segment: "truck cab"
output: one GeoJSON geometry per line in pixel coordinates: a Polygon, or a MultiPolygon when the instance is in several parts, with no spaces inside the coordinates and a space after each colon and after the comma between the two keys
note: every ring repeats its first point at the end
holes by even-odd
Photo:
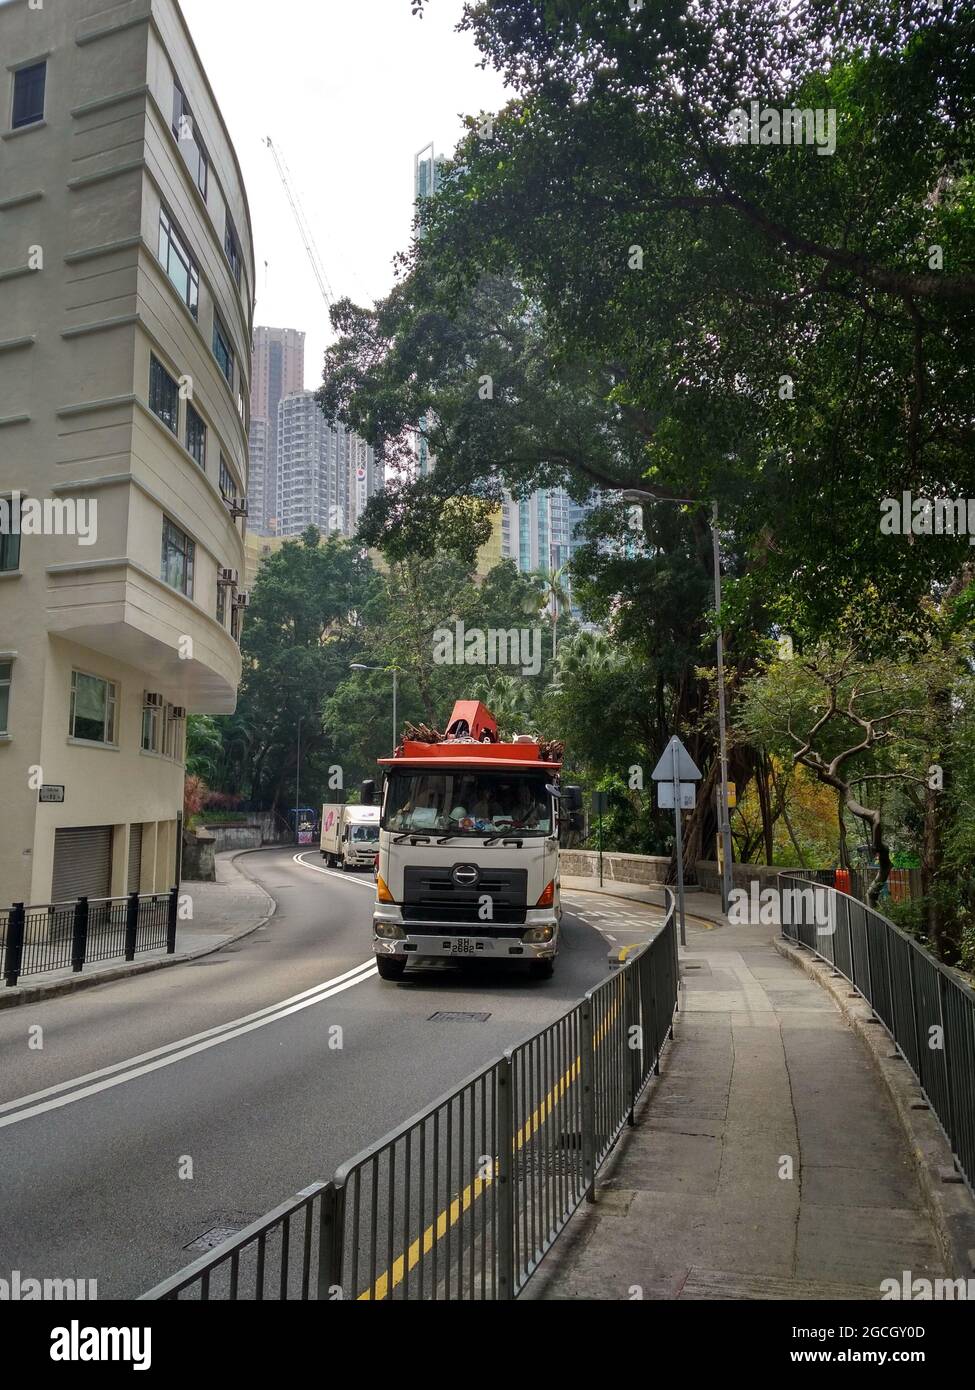
{"type": "Polygon", "coordinates": [[[537,741],[523,735],[511,743],[500,743],[491,714],[476,702],[458,702],[446,736],[436,743],[403,740],[392,758],[381,760],[385,774],[380,810],[376,900],[373,923],[373,948],[381,978],[400,979],[409,961],[448,957],[464,963],[498,964],[501,960],[523,961],[535,977],[551,976],[560,943],[561,904],[559,886],[559,761],[544,757],[537,741]]]}

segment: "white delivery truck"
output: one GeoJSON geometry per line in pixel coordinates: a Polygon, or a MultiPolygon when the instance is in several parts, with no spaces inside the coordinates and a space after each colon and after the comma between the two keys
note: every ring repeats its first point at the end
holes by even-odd
{"type": "MultiPolygon", "coordinates": [[[[578,788],[559,786],[561,760],[531,737],[520,736],[510,743],[499,742],[495,720],[479,701],[457,701],[445,738],[432,744],[405,737],[391,758],[380,759],[384,773],[372,945],[379,975],[386,980],[400,980],[409,962],[448,957],[465,964],[496,965],[503,960],[523,962],[537,979],[551,976],[559,947],[561,915],[559,868],[560,830],[580,829],[581,795],[578,788]]],[[[364,801],[372,794],[371,784],[364,784],[364,801]]]]}
{"type": "Polygon", "coordinates": [[[321,835],[321,854],[327,864],[344,869],[375,867],[378,852],[380,811],[377,806],[338,804],[324,804],[322,808],[321,835]]]}

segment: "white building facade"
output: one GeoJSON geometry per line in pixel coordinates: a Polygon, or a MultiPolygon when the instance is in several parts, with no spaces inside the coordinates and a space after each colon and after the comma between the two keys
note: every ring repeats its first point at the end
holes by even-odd
{"type": "Polygon", "coordinates": [[[234,582],[244,569],[242,509],[247,487],[248,405],[254,274],[250,221],[240,165],[176,0],[77,0],[37,7],[23,0],[0,7],[0,424],[0,500],[25,523],[35,502],[56,504],[40,531],[0,537],[0,777],[5,799],[0,832],[0,906],[167,890],[177,879],[186,713],[233,711],[240,674],[240,596],[234,582]],[[81,514],[96,522],[82,538],[76,522],[81,514]]]}

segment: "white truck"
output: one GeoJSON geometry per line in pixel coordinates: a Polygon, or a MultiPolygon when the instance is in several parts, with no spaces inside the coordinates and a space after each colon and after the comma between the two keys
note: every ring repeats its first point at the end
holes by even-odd
{"type": "Polygon", "coordinates": [[[345,870],[359,868],[374,869],[378,853],[380,810],[375,806],[336,803],[323,805],[322,810],[320,849],[325,863],[345,870]]]}
{"type": "MultiPolygon", "coordinates": [[[[558,786],[561,759],[546,755],[537,740],[522,735],[510,743],[499,742],[495,719],[479,701],[458,701],[445,738],[432,744],[404,738],[392,758],[380,759],[384,772],[372,945],[381,979],[400,980],[409,962],[448,957],[462,964],[498,965],[502,961],[521,961],[536,979],[551,976],[560,942],[559,830],[579,829],[581,801],[580,789],[558,786]]],[[[363,786],[364,801],[373,793],[372,783],[363,786]]]]}

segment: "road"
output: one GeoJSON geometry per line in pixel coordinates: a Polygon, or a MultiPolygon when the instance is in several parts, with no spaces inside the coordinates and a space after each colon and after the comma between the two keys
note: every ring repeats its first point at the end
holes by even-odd
{"type": "Polygon", "coordinates": [[[15,1269],[24,1277],[97,1279],[99,1297],[132,1297],[200,1255],[200,1239],[216,1242],[314,1180],[330,1177],[336,1166],[512,1045],[560,1015],[607,972],[608,944],[640,940],[659,913],[592,894],[569,895],[557,973],[551,981],[530,981],[517,967],[470,975],[447,963],[410,971],[401,985],[379,982],[368,945],[373,880],[324,870],[316,854],[274,849],[239,862],[276,901],[278,911],[260,931],[208,958],[0,1013],[0,1275],[15,1269]],[[487,1019],[433,1019],[436,1012],[489,1014],[487,1019]]]}

